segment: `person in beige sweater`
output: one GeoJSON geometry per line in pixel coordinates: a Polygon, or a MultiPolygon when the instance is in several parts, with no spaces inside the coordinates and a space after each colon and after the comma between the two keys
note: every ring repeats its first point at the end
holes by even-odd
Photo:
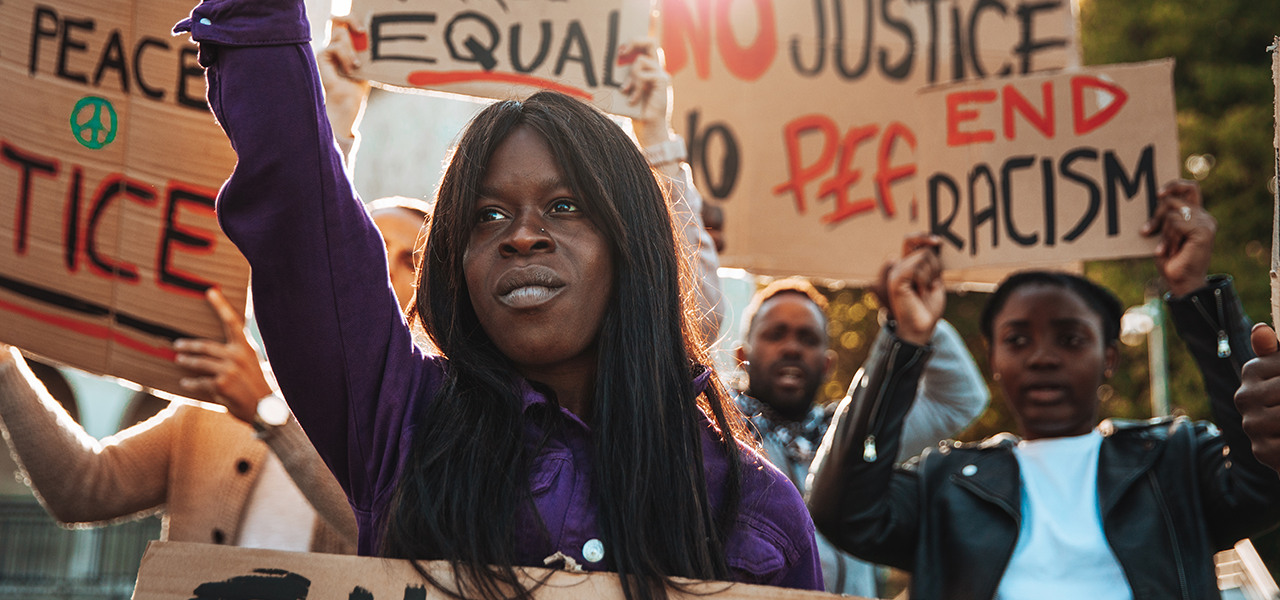
{"type": "Polygon", "coordinates": [[[293,417],[274,427],[251,427],[259,400],[273,396],[253,348],[245,337],[241,320],[216,290],[209,297],[225,323],[229,342],[224,344],[207,340],[181,340],[175,344],[179,363],[197,374],[183,381],[188,389],[209,391],[230,410],[227,413],[175,401],[154,417],[100,441],[88,435],[46,391],[17,350],[0,344],[0,430],[26,479],[47,511],[59,522],[69,525],[102,525],[164,512],[161,539],[279,549],[354,554],[358,528],[344,493],[293,417]]]}

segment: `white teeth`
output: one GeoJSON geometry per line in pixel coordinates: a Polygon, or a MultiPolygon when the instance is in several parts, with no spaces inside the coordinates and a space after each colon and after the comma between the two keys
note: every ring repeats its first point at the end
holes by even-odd
{"type": "Polygon", "coordinates": [[[525,308],[535,306],[549,300],[557,294],[561,288],[553,288],[535,285],[530,285],[517,288],[499,297],[502,302],[514,308],[525,308]]]}
{"type": "Polygon", "coordinates": [[[775,381],[778,383],[785,385],[801,385],[803,382],[803,377],[796,372],[788,370],[779,374],[775,381]]]}

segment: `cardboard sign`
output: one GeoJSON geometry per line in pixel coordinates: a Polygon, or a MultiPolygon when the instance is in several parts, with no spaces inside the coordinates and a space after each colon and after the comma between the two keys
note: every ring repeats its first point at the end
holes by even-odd
{"type": "Polygon", "coordinates": [[[198,66],[195,45],[170,35],[170,28],[191,10],[191,0],[5,0],[0,9],[0,224],[0,340],[65,364],[177,394],[182,371],[172,363],[171,340],[180,337],[223,338],[222,327],[202,294],[208,286],[218,285],[237,308],[244,308],[248,265],[217,227],[213,211],[216,192],[235,164],[234,153],[205,105],[203,70],[198,66]]]}
{"type": "MultiPolygon", "coordinates": [[[[133,600],[204,600],[242,598],[265,600],[420,600],[448,597],[425,582],[408,561],[337,555],[297,553],[175,542],[151,542],[142,560],[133,600]]],[[[562,600],[623,599],[616,573],[573,573],[527,568],[526,584],[546,577],[546,584],[533,594],[539,598],[562,600]]],[[[741,584],[708,582],[694,584],[689,593],[671,592],[673,598],[708,598],[716,600],[814,600],[839,598],[834,594],[741,584]]],[[[446,585],[454,580],[447,562],[422,563],[431,575],[446,585]]]]}
{"type": "Polygon", "coordinates": [[[925,90],[919,94],[920,122],[918,158],[924,228],[943,239],[943,265],[949,269],[999,265],[1029,266],[1152,254],[1157,238],[1144,238],[1137,232],[1155,211],[1159,187],[1180,174],[1172,76],[1173,60],[1139,64],[1102,66],[1051,75],[980,81],[925,90]]]}
{"type": "Polygon", "coordinates": [[[1270,274],[1273,327],[1280,328],[1280,37],[1273,37],[1273,44],[1269,49],[1272,55],[1273,82],[1275,89],[1273,118],[1275,130],[1273,141],[1273,149],[1276,154],[1274,175],[1271,186],[1273,197],[1273,244],[1270,274]]]}
{"type": "Polygon", "coordinates": [[[1067,0],[1004,1],[818,0],[797,3],[778,0],[660,0],[662,42],[675,84],[675,126],[687,141],[697,184],[704,195],[724,203],[727,243],[722,264],[771,275],[797,274],[855,281],[874,280],[884,257],[898,254],[904,234],[926,228],[922,199],[917,197],[917,148],[923,132],[915,114],[915,93],[920,87],[973,78],[1013,75],[1078,65],[1072,4],[1067,0]]]}
{"type": "Polygon", "coordinates": [[[354,0],[350,15],[366,27],[366,34],[352,37],[362,65],[357,76],[395,86],[424,88],[497,99],[521,98],[541,89],[552,89],[591,103],[606,112],[635,117],[640,113],[618,91],[634,58],[617,54],[619,44],[648,35],[650,0],[540,0],[354,0]]]}

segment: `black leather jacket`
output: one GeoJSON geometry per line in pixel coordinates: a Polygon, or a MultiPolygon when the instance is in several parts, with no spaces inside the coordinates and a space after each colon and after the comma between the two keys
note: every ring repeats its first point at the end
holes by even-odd
{"type": "MultiPolygon", "coordinates": [[[[912,572],[911,598],[993,598],[1018,540],[1021,499],[1018,463],[1012,451],[1017,438],[1005,433],[976,444],[945,443],[898,469],[893,468],[898,432],[915,394],[918,377],[931,351],[895,338],[873,350],[854,394],[845,400],[813,464],[815,481],[808,501],[815,524],[834,544],[861,558],[912,572]]],[[[1219,598],[1212,554],[1280,522],[1280,477],[1254,459],[1233,400],[1242,364],[1253,357],[1248,337],[1250,327],[1229,281],[1223,276],[1193,294],[1167,302],[1174,323],[1200,367],[1218,426],[1181,417],[1138,422],[1104,421],[1097,485],[1106,538],[1116,555],[1136,599],[1219,598]]]]}

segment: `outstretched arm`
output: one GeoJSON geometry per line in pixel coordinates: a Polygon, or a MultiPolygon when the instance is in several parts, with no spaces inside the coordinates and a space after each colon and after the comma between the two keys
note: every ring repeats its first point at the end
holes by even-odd
{"type": "Polygon", "coordinates": [[[1218,430],[1198,430],[1200,441],[1199,469],[1204,516],[1218,549],[1228,548],[1241,539],[1271,527],[1280,519],[1280,477],[1257,461],[1233,399],[1242,382],[1242,366],[1254,357],[1250,341],[1250,324],[1231,283],[1230,277],[1207,277],[1217,222],[1204,209],[1197,184],[1181,181],[1167,184],[1160,194],[1160,203],[1145,231],[1161,237],[1156,254],[1156,266],[1171,289],[1167,301],[1173,323],[1199,366],[1218,430]]]}
{"type": "MultiPolygon", "coordinates": [[[[990,399],[990,393],[978,367],[959,334],[950,323],[940,320],[929,342],[933,352],[923,371],[915,402],[907,416],[903,427],[902,444],[897,459],[899,463],[917,455],[927,447],[935,446],[939,441],[956,435],[984,412],[990,399]]],[[[881,335],[889,335],[882,329],[881,335]]]]}
{"type": "Polygon", "coordinates": [[[293,400],[293,412],[356,507],[368,509],[394,485],[402,433],[408,429],[416,399],[426,395],[426,380],[439,375],[438,370],[425,369],[389,284],[383,241],[346,177],[325,112],[314,56],[306,43],[309,29],[300,0],[207,0],[175,29],[188,32],[200,46],[200,63],[207,68],[209,103],[239,157],[236,168],[218,196],[219,224],[252,265],[255,310],[268,355],[284,396],[293,400]]]}
{"type": "Polygon", "coordinates": [[[654,39],[644,39],[621,45],[618,55],[635,57],[628,78],[623,83],[621,91],[629,95],[629,101],[640,106],[643,116],[632,121],[637,139],[654,169],[660,174],[670,192],[672,215],[677,232],[676,239],[683,244],[683,253],[687,258],[693,278],[692,286],[704,337],[709,344],[716,340],[724,317],[723,292],[718,274],[719,260],[715,245],[706,229],[702,216],[703,199],[693,182],[692,172],[685,159],[684,141],[672,130],[671,121],[673,91],[670,76],[666,71],[661,49],[654,39]]]}
{"type": "Polygon", "coordinates": [[[328,43],[317,55],[317,64],[325,95],[326,112],[337,143],[349,170],[354,166],[354,150],[358,136],[358,125],[363,115],[370,89],[370,84],[353,76],[354,71],[361,66],[352,42],[352,34],[364,35],[365,31],[358,22],[347,17],[333,17],[330,24],[330,35],[328,43]]]}
{"type": "MultiPolygon", "coordinates": [[[[949,323],[940,319],[928,342],[934,353],[925,366],[916,395],[916,400],[906,418],[903,428],[901,444],[897,457],[899,463],[919,454],[922,450],[958,433],[985,410],[990,397],[986,382],[959,334],[949,323]]],[[[903,250],[904,259],[923,247],[935,252],[940,247],[940,238],[923,233],[915,233],[904,237],[903,250]]],[[[881,277],[873,289],[884,306],[889,320],[894,321],[893,304],[888,292],[888,278],[898,261],[889,261],[881,271],[881,277]]],[[[887,327],[881,327],[874,344],[882,346],[889,343],[891,335],[887,327]]],[[[855,390],[851,386],[849,396],[855,390]]]]}
{"type": "Polygon", "coordinates": [[[85,432],[49,394],[28,367],[17,350],[0,344],[0,428],[15,459],[48,512],[61,523],[99,523],[134,516],[141,516],[161,506],[166,500],[170,458],[176,430],[173,405],[147,421],[99,442],[85,432]]]}
{"type": "Polygon", "coordinates": [[[916,396],[918,382],[931,351],[926,345],[946,303],[937,257],[929,248],[917,249],[890,269],[887,279],[887,298],[896,318],[893,334],[875,346],[850,396],[843,401],[811,467],[808,505],[816,526],[834,545],[864,559],[910,570],[913,565],[920,509],[919,481],[913,472],[893,469],[900,449],[903,424],[916,396]]]}

